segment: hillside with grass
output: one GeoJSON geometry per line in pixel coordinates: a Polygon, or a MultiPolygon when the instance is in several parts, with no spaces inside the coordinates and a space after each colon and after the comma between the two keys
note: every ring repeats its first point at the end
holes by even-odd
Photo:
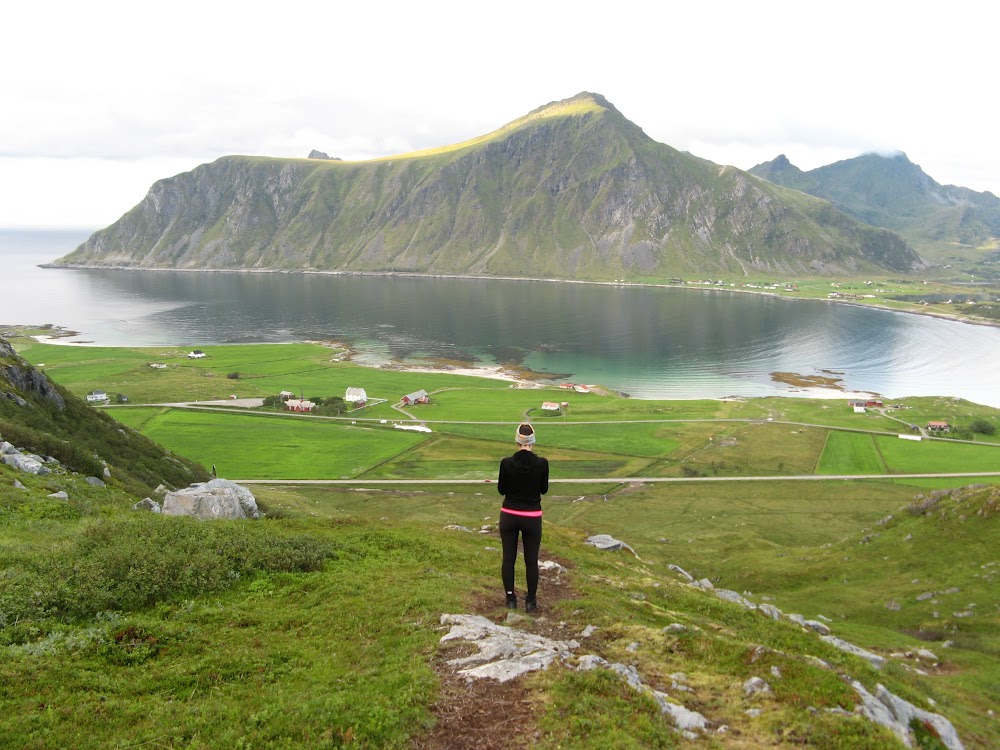
{"type": "Polygon", "coordinates": [[[230,156],[154,184],[144,201],[54,265],[65,267],[162,268],[448,274],[602,280],[717,274],[843,275],[855,273],[906,273],[924,268],[920,257],[894,233],[862,224],[822,201],[748,176],[653,141],[600,95],[584,93],[570,99],[550,103],[494,132],[460,144],[365,162],[230,156]]]}
{"type": "MultiPolygon", "coordinates": [[[[19,356],[5,339],[0,338],[0,439],[20,448],[24,453],[31,453],[47,459],[63,473],[73,472],[67,480],[84,488],[83,476],[90,476],[140,497],[150,494],[161,484],[170,488],[181,487],[209,478],[205,469],[195,462],[169,452],[140,434],[126,430],[106,414],[93,409],[19,356]]],[[[64,479],[46,480],[57,484],[64,479]]]]}
{"type": "Polygon", "coordinates": [[[1000,198],[988,192],[978,192],[962,187],[939,184],[903,154],[883,155],[870,153],[807,171],[800,170],[783,155],[754,167],[749,172],[773,182],[822,198],[864,223],[888,229],[899,234],[928,257],[938,258],[951,256],[959,249],[994,251],[1000,246],[1000,198]]]}
{"type": "Polygon", "coordinates": [[[208,347],[206,359],[187,360],[182,351],[56,346],[21,337],[3,354],[0,405],[10,430],[12,409],[48,415],[35,429],[54,445],[76,441],[108,462],[111,476],[103,488],[82,481],[68,452],[50,475],[34,475],[0,463],[0,743],[11,747],[538,748],[801,748],[890,750],[905,747],[990,749],[1000,744],[1000,671],[996,478],[970,480],[961,473],[996,469],[1000,437],[977,432],[971,440],[899,440],[911,421],[1000,424],[998,410],[952,399],[904,399],[889,412],[856,414],[844,400],[780,399],[668,402],[564,392],[565,412],[547,417],[537,408],[549,390],[451,374],[384,371],[353,365],[328,346],[309,344],[208,347]],[[499,584],[497,460],[510,451],[514,424],[532,418],[554,473],[546,508],[538,615],[507,611],[499,584]],[[185,455],[251,475],[262,520],[207,522],[132,510],[154,477],[139,462],[104,445],[114,434],[127,446],[145,445],[205,476],[185,455]],[[333,417],[210,405],[183,407],[156,404],[279,391],[291,375],[320,398],[363,384],[374,405],[333,417]],[[557,649],[551,664],[504,682],[472,675],[500,664],[480,651],[497,634],[543,653],[557,649]],[[129,403],[95,409],[73,396],[101,386],[129,395],[129,403]],[[431,393],[431,403],[398,411],[399,396],[420,387],[431,393]],[[611,534],[629,547],[605,552],[586,542],[594,534],[611,534]],[[294,484],[287,478],[308,471],[350,483],[294,484]],[[477,623],[489,633],[476,641],[456,636],[456,622],[477,623]],[[73,434],[60,419],[54,393],[82,427],[73,434]],[[428,424],[430,433],[396,430],[393,423],[428,424]],[[177,454],[165,453],[142,435],[164,440],[177,454]],[[929,469],[948,473],[939,479],[913,476],[929,469]]]}

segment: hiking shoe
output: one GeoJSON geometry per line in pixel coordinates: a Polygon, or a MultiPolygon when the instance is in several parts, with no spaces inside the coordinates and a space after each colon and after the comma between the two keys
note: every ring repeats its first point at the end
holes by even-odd
{"type": "Polygon", "coordinates": [[[538,610],[537,602],[533,600],[530,600],[525,602],[525,611],[528,613],[536,613],[538,610]]]}
{"type": "Polygon", "coordinates": [[[517,595],[506,595],[506,607],[509,609],[517,609],[518,605],[517,595]]]}

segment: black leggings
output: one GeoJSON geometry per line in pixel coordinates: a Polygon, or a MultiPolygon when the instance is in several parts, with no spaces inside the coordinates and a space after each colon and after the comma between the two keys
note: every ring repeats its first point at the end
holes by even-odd
{"type": "Polygon", "coordinates": [[[503,548],[502,578],[505,591],[511,594],[514,590],[515,567],[518,545],[518,535],[521,534],[525,561],[527,585],[527,601],[535,601],[539,577],[538,566],[538,558],[542,532],[542,517],[528,517],[500,512],[499,528],[503,548]]]}

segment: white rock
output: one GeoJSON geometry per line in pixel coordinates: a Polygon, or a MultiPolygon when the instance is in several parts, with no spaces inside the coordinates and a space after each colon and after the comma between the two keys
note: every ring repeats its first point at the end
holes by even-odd
{"type": "Polygon", "coordinates": [[[615,551],[625,549],[631,552],[638,557],[631,546],[606,534],[592,535],[586,539],[586,543],[604,551],[615,551]]]}
{"type": "Polygon", "coordinates": [[[43,461],[30,457],[32,456],[17,453],[11,454],[3,454],[0,460],[7,465],[26,473],[37,475],[46,475],[51,473],[50,469],[43,465],[43,461]]]}
{"type": "Polygon", "coordinates": [[[150,511],[154,513],[162,513],[161,504],[147,497],[133,505],[131,509],[138,511],[150,511]]]}
{"type": "Polygon", "coordinates": [[[920,658],[929,660],[934,661],[938,661],[938,657],[932,652],[930,650],[921,648],[917,650],[917,654],[920,658]]]}
{"type": "Polygon", "coordinates": [[[688,709],[682,705],[670,701],[665,693],[653,690],[652,695],[659,705],[663,713],[667,714],[678,728],[686,732],[691,732],[695,730],[704,730],[708,724],[706,717],[695,711],[688,709]]]}
{"type": "Polygon", "coordinates": [[[257,506],[254,495],[246,488],[226,479],[214,479],[202,484],[195,484],[182,490],[167,492],[163,499],[162,510],[163,515],[192,516],[204,519],[225,519],[260,518],[261,514],[257,506]]]}
{"type": "Polygon", "coordinates": [[[891,693],[881,684],[877,685],[876,693],[873,697],[865,687],[856,681],[852,681],[851,685],[862,698],[861,712],[869,719],[892,730],[907,747],[913,747],[914,741],[909,725],[915,719],[932,727],[940,740],[948,750],[964,750],[964,747],[951,723],[943,716],[925,711],[891,693]]]}
{"type": "Polygon", "coordinates": [[[483,616],[458,614],[454,615],[444,614],[441,618],[441,625],[452,625],[450,632],[441,638],[441,644],[456,640],[465,640],[478,647],[478,652],[468,656],[450,660],[449,664],[460,668],[459,673],[471,679],[488,678],[505,682],[527,672],[545,669],[555,660],[569,657],[579,645],[577,641],[558,641],[495,624],[483,616]]]}
{"type": "Polygon", "coordinates": [[[750,678],[743,683],[743,687],[744,693],[748,696],[752,696],[761,693],[771,693],[770,685],[760,677],[755,676],[750,678]]]}
{"type": "Polygon", "coordinates": [[[816,620],[806,620],[804,624],[813,630],[823,635],[829,635],[831,631],[829,627],[823,622],[816,620]]]}
{"type": "Polygon", "coordinates": [[[596,632],[598,628],[592,625],[588,624],[580,634],[580,637],[584,638],[588,638],[596,632]]]}
{"type": "Polygon", "coordinates": [[[748,609],[756,609],[757,605],[747,599],[740,594],[738,592],[726,589],[715,589],[714,592],[717,597],[726,601],[736,603],[748,609]]]}
{"type": "Polygon", "coordinates": [[[884,658],[880,656],[834,636],[826,635],[821,635],[820,639],[843,651],[860,657],[866,660],[877,669],[881,669],[885,662],[884,658]]]}
{"type": "Polygon", "coordinates": [[[54,493],[49,494],[48,497],[58,499],[68,499],[68,494],[64,491],[59,491],[54,493]]]}
{"type": "Polygon", "coordinates": [[[667,568],[676,572],[677,572],[689,582],[694,580],[692,575],[679,566],[672,564],[668,564],[667,568]]]}
{"type": "Polygon", "coordinates": [[[774,620],[780,620],[782,615],[782,611],[773,605],[765,603],[757,605],[757,609],[769,617],[774,620]]]}

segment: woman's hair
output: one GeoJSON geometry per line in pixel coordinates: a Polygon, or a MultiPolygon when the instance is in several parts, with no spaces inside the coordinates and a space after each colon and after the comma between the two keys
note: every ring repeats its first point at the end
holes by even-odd
{"type": "Polygon", "coordinates": [[[515,439],[518,444],[523,446],[528,445],[533,445],[536,439],[533,427],[527,423],[521,423],[518,428],[515,435],[515,439]]]}

